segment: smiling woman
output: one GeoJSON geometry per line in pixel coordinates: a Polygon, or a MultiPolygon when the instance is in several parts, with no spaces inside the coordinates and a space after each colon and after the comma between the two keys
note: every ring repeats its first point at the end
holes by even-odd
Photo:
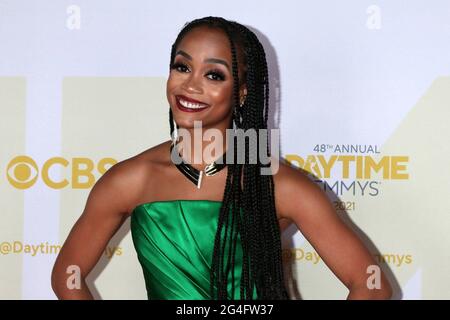
{"type": "Polygon", "coordinates": [[[56,261],[52,275],[52,286],[59,298],[93,298],[84,281],[111,238],[126,218],[130,217],[132,238],[142,268],[149,299],[288,299],[281,255],[281,234],[288,225],[295,223],[325,262],[350,291],[348,298],[385,298],[390,296],[390,286],[380,271],[377,290],[367,287],[367,269],[376,264],[371,255],[359,239],[340,219],[325,194],[301,172],[281,162],[278,171],[273,164],[279,156],[273,157],[269,166],[273,174],[260,174],[266,166],[261,159],[261,150],[270,154],[267,144],[260,141],[253,146],[246,138],[243,149],[225,133],[241,130],[245,132],[267,130],[269,95],[269,80],[267,63],[264,49],[257,37],[251,30],[241,24],[218,17],[207,17],[191,21],[183,27],[172,46],[166,92],[168,102],[171,139],[116,164],[97,181],[90,193],[83,213],[71,231],[56,261]],[[190,140],[180,134],[184,130],[194,137],[199,122],[202,129],[219,131],[224,139],[209,141],[190,140]],[[82,280],[79,291],[69,290],[66,285],[66,269],[73,264],[80,267],[82,280]],[[195,153],[205,154],[206,149],[224,150],[233,154],[230,161],[221,164],[219,159],[224,159],[225,151],[196,161],[195,153]],[[172,155],[178,155],[182,162],[176,164],[172,155]],[[242,155],[245,163],[236,161],[242,155]],[[194,154],[185,150],[194,150],[194,154]]]}
{"type": "MultiPolygon", "coordinates": [[[[189,130],[193,128],[195,121],[201,121],[203,130],[213,129],[220,130],[225,137],[225,131],[231,127],[247,130],[267,129],[268,74],[264,50],[254,33],[240,24],[219,18],[208,17],[193,21],[183,28],[172,47],[170,66],[170,74],[167,84],[167,95],[170,105],[171,134],[175,131],[174,121],[177,127],[189,130]]],[[[265,176],[258,174],[261,164],[259,160],[256,164],[229,163],[222,204],[219,211],[217,228],[210,240],[214,243],[210,269],[210,296],[224,299],[234,296],[234,284],[241,288],[237,296],[248,299],[253,297],[279,299],[287,299],[287,293],[283,281],[280,233],[273,195],[273,181],[271,175],[265,176]],[[231,250],[226,250],[227,244],[231,250]]],[[[237,150],[235,145],[234,154],[245,152],[248,159],[250,149],[237,150]]],[[[178,144],[179,149],[187,148],[184,140],[178,144]]],[[[228,142],[226,138],[224,149],[228,149],[228,142]]]]}
{"type": "MultiPolygon", "coordinates": [[[[235,85],[233,76],[232,63],[233,59],[229,40],[226,32],[222,29],[204,24],[198,24],[196,28],[189,27],[180,33],[176,48],[172,47],[172,57],[170,65],[171,72],[167,84],[167,96],[171,106],[177,106],[171,109],[171,113],[174,117],[178,126],[184,128],[193,127],[193,121],[201,121],[203,129],[216,128],[224,132],[229,126],[233,112],[233,105],[235,97],[233,90],[235,85]],[[201,112],[192,117],[189,112],[201,112]]],[[[239,95],[242,103],[247,91],[244,80],[245,74],[244,62],[240,62],[236,72],[240,77],[239,95]]]]}

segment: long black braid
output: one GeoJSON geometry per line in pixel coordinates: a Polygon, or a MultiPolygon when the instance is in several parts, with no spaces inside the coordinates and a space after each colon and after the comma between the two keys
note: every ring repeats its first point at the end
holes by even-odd
{"type": "MultiPolygon", "coordinates": [[[[289,299],[284,282],[281,249],[281,237],[275,208],[273,175],[261,175],[260,171],[264,166],[259,159],[259,140],[254,146],[245,138],[245,164],[238,163],[237,142],[234,143],[234,162],[229,165],[223,199],[218,219],[218,229],[215,237],[213,258],[210,276],[211,299],[230,299],[227,286],[231,282],[231,299],[235,299],[234,276],[235,257],[237,242],[240,237],[243,256],[240,289],[240,299],[252,299],[256,289],[257,299],[289,299]],[[256,155],[256,163],[250,163],[249,155],[256,155]],[[241,187],[241,177],[243,182],[241,187]]],[[[241,24],[218,17],[207,16],[185,24],[171,48],[170,69],[173,65],[176,48],[183,37],[195,27],[205,26],[223,30],[229,38],[232,56],[232,69],[234,84],[234,106],[232,119],[238,129],[267,129],[269,98],[269,86],[268,71],[264,48],[254,33],[241,24]],[[247,88],[247,94],[243,108],[239,106],[239,82],[237,52],[239,48],[243,54],[244,76],[247,88]]],[[[170,135],[174,133],[173,113],[169,109],[170,135]]],[[[270,157],[270,151],[267,144],[266,152],[270,157]]]]}

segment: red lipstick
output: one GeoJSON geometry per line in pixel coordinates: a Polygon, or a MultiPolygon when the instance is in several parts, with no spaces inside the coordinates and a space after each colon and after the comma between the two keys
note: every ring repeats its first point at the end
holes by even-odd
{"type": "Polygon", "coordinates": [[[199,112],[209,107],[209,105],[197,100],[181,95],[175,95],[177,107],[182,111],[187,112],[199,112]],[[179,100],[181,99],[185,101],[197,104],[204,105],[204,107],[198,108],[189,108],[182,105],[179,100]]]}

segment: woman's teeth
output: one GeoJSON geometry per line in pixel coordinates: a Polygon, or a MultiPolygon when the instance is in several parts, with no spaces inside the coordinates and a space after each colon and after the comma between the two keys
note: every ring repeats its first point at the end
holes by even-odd
{"type": "Polygon", "coordinates": [[[195,109],[199,109],[207,107],[206,105],[198,104],[185,101],[181,99],[179,99],[179,101],[182,106],[186,108],[195,109]]]}

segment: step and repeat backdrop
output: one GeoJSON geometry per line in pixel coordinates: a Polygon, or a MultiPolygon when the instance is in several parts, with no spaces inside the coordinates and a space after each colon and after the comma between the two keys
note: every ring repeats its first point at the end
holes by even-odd
{"type": "MultiPolygon", "coordinates": [[[[271,128],[280,128],[281,156],[292,164],[309,172],[311,177],[327,194],[341,217],[358,233],[388,276],[395,291],[394,299],[450,299],[450,293],[450,196],[450,128],[450,1],[227,1],[222,3],[207,1],[49,1],[0,0],[0,299],[55,299],[50,280],[53,263],[71,228],[82,212],[89,192],[101,175],[113,165],[169,138],[168,103],[165,92],[171,46],[182,26],[188,21],[208,15],[219,16],[240,22],[255,32],[266,49],[270,78],[271,128]]],[[[283,260],[292,299],[345,299],[348,292],[294,225],[283,233],[283,260]]],[[[111,240],[87,281],[97,299],[146,299],[144,280],[132,243],[128,219],[111,240]]]]}

